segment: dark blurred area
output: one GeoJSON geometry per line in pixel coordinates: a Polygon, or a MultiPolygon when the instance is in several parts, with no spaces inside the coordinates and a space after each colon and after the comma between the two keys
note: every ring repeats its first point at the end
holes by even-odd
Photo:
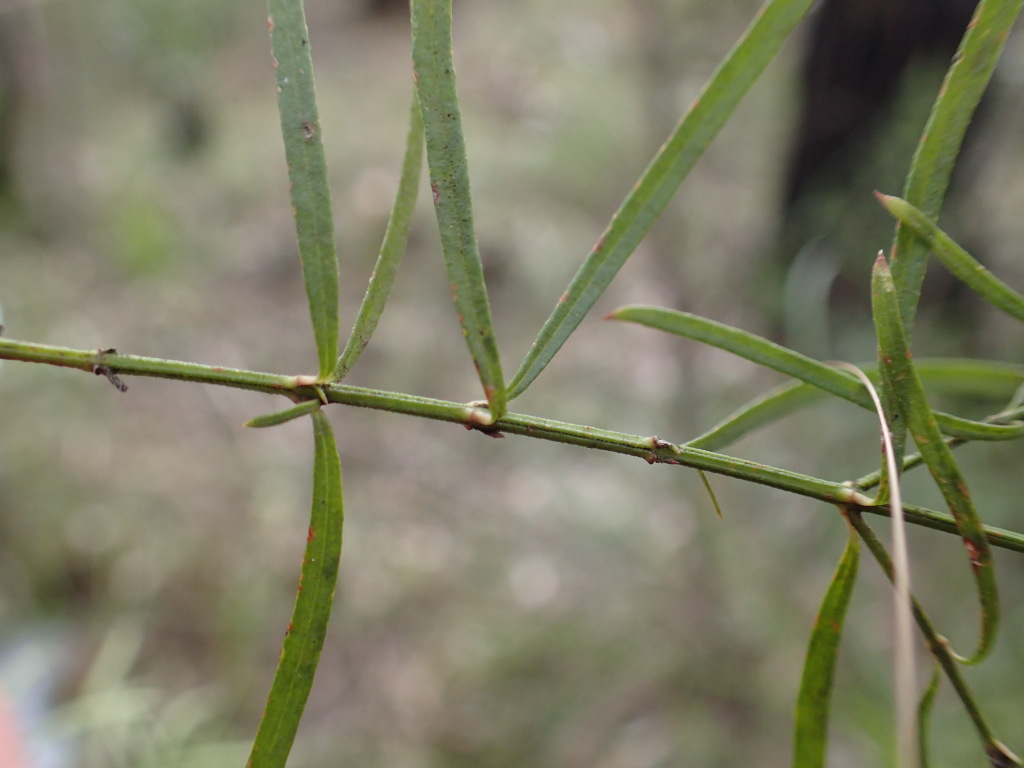
{"type": "MultiPolygon", "coordinates": [[[[932,100],[974,12],[976,0],[824,0],[812,13],[801,66],[797,123],[784,182],[784,206],[776,250],[785,285],[780,316],[786,341],[816,355],[827,355],[831,346],[842,343],[845,330],[865,325],[866,274],[877,250],[867,238],[877,237],[892,225],[870,210],[872,189],[899,191],[914,145],[928,116],[932,100]]],[[[933,270],[923,298],[930,326],[942,326],[942,334],[949,342],[946,353],[972,354],[984,348],[983,303],[940,269],[933,270]]],[[[972,167],[986,160],[984,115],[992,110],[983,103],[967,137],[949,194],[954,220],[952,235],[985,261],[981,227],[957,227],[956,214],[977,215],[971,200],[972,167]]]]}
{"type": "MultiPolygon", "coordinates": [[[[345,474],[346,540],[333,627],[291,765],[607,768],[786,762],[805,642],[846,536],[840,515],[819,505],[712,476],[721,520],[695,473],[522,438],[494,440],[451,426],[340,407],[332,410],[345,474]]],[[[258,395],[157,380],[133,380],[123,395],[99,377],[6,361],[0,369],[0,678],[30,734],[34,768],[240,765],[260,715],[291,606],[307,529],[312,443],[304,422],[251,432],[238,425],[279,405],[258,395]]],[[[279,372],[310,372],[315,358],[298,264],[263,9],[237,0],[91,0],[87,5],[56,0],[0,6],[0,293],[6,337],[279,372]]],[[[763,333],[777,332],[784,308],[803,351],[866,360],[875,354],[862,289],[893,228],[869,191],[897,191],[966,14],[962,3],[832,0],[820,6],[757,84],[593,314],[515,408],[526,413],[684,442],[780,380],[717,351],[597,318],[624,302],[667,304],[763,333]],[[813,241],[828,252],[801,305],[780,308],[773,297],[813,241]]],[[[755,0],[524,0],[457,3],[455,52],[473,182],[475,216],[507,375],[511,373],[622,198],[758,8],[755,0]]],[[[362,298],[397,182],[411,83],[406,1],[310,0],[307,6],[341,255],[343,332],[362,298]]],[[[355,384],[468,402],[478,387],[453,313],[427,193],[422,190],[407,255],[379,330],[349,380],[355,384]]],[[[1021,55],[1013,40],[948,224],[983,243],[986,262],[1012,285],[1022,285],[1021,55]]],[[[885,765],[891,754],[889,589],[875,567],[863,562],[838,675],[830,765],[885,765]]],[[[830,403],[737,444],[737,455],[841,481],[877,468],[877,425],[856,409],[830,403]]],[[[955,538],[916,529],[910,542],[920,598],[957,647],[970,644],[976,615],[966,560],[955,538]]],[[[962,451],[985,521],[1019,530],[1015,488],[1021,451],[1003,444],[962,451]]],[[[1019,751],[1020,644],[1005,640],[972,680],[999,736],[1019,751]]],[[[939,694],[933,748],[951,764],[976,764],[980,755],[968,721],[946,689],[939,694]]],[[[999,552],[1007,638],[1021,629],[1021,563],[999,552]]],[[[1020,333],[985,318],[978,330],[993,353],[1019,360],[1020,333]]],[[[941,505],[925,476],[911,475],[906,494],[924,504],[941,505]]],[[[923,313],[921,356],[943,352],[923,313]]]]}

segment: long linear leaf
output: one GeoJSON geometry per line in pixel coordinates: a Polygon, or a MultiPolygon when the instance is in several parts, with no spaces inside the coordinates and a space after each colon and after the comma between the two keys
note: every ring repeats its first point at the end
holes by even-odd
{"type": "Polygon", "coordinates": [[[507,396],[473,221],[468,166],[452,57],[452,0],[413,0],[413,61],[426,139],[427,156],[436,215],[453,299],[470,353],[478,372],[490,410],[491,422],[499,420],[507,408],[507,396]]]}
{"type": "Polygon", "coordinates": [[[1024,297],[996,277],[955,242],[921,211],[906,201],[896,197],[879,194],[877,196],[887,210],[900,222],[908,226],[923,240],[950,271],[984,299],[1010,316],[1024,323],[1024,297]]]}
{"type": "Polygon", "coordinates": [[[330,422],[320,410],[312,414],[315,444],[315,459],[311,516],[298,590],[292,617],[285,635],[280,659],[265,709],[246,768],[283,768],[294,740],[301,716],[310,692],[326,634],[335,592],[342,544],[343,506],[340,462],[330,422]]]}
{"type": "Polygon", "coordinates": [[[667,141],[658,152],[603,233],[541,330],[510,385],[508,398],[513,399],[522,393],[544,369],[604,291],[668,204],[683,181],[759,75],[774,57],[794,27],[814,0],[768,0],[737,44],[719,66],[667,141]]]}
{"type": "Polygon", "coordinates": [[[338,262],[334,238],[331,199],[316,102],[308,31],[301,0],[268,0],[271,46],[276,72],[278,103],[291,189],[291,198],[296,225],[301,263],[318,353],[320,379],[326,381],[332,373],[338,353],[338,262]]]}
{"type": "Polygon", "coordinates": [[[796,710],[793,759],[793,768],[820,768],[824,765],[827,742],[827,728],[835,666],[846,613],[857,575],[859,559],[859,539],[852,527],[845,549],[822,603],[808,646],[796,710]]]}
{"type": "MultiPolygon", "coordinates": [[[[873,409],[871,398],[867,391],[856,378],[830,365],[825,364],[751,333],[705,318],[680,311],[638,305],[619,308],[606,317],[610,319],[630,321],[717,347],[816,387],[869,410],[873,409]]],[[[936,413],[941,429],[947,434],[967,439],[988,440],[1015,439],[1024,436],[1024,424],[1002,425],[974,421],[943,413],[936,413]]]]}
{"type": "Polygon", "coordinates": [[[418,100],[414,91],[411,107],[405,152],[398,189],[380,250],[362,303],[353,328],[345,347],[337,363],[332,379],[337,382],[343,379],[364,350],[377,326],[396,276],[398,267],[405,250],[412,215],[416,202],[422,164],[423,146],[423,125],[418,100]]]}
{"type": "Polygon", "coordinates": [[[827,393],[815,387],[798,382],[789,382],[772,389],[742,406],[713,427],[697,437],[685,443],[689,447],[712,451],[720,450],[732,444],[741,438],[761,428],[814,403],[826,398],[827,393]]]}
{"type": "MultiPolygon", "coordinates": [[[[903,197],[929,217],[937,216],[968,125],[987,85],[1012,27],[1024,4],[1024,0],[981,0],[943,83],[917,148],[904,186],[903,197]]],[[[899,296],[899,308],[907,337],[911,338],[919,294],[926,267],[928,248],[910,228],[898,227],[892,251],[892,272],[899,296]]]]}
{"type": "Polygon", "coordinates": [[[944,441],[933,413],[928,405],[922,384],[913,364],[900,315],[896,289],[891,273],[883,255],[879,254],[874,267],[872,281],[872,302],[884,378],[894,395],[909,431],[953,515],[968,552],[981,605],[981,630],[977,651],[965,662],[976,663],[984,658],[991,648],[999,623],[999,604],[993,564],[989,545],[966,483],[949,447],[944,441]]]}
{"type": "MultiPolygon", "coordinates": [[[[816,387],[800,382],[790,382],[772,389],[742,406],[706,432],[686,443],[687,446],[707,450],[719,450],[760,428],[824,399],[827,393],[816,387]]],[[[1005,398],[1024,381],[1024,367],[996,361],[939,358],[919,360],[916,367],[921,378],[933,391],[964,396],[1005,398]]],[[[864,371],[871,379],[877,380],[877,366],[863,366],[864,371]]]]}

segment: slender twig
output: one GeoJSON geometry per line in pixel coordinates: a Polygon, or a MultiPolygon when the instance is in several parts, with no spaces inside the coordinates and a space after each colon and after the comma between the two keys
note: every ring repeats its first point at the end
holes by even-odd
{"type": "MultiPolygon", "coordinates": [[[[961,674],[960,666],[948,640],[938,633],[916,599],[912,598],[913,615],[927,643],[929,650],[942,668],[973,723],[984,746],[987,755],[994,766],[1021,765],[1020,760],[996,738],[984,718],[966,682],[961,674]]],[[[894,578],[893,563],[884,546],[857,511],[849,511],[848,518],[890,581],[894,578]]]]}
{"type": "MultiPolygon", "coordinates": [[[[289,376],[122,354],[112,350],[77,350],[0,338],[0,359],[47,364],[95,373],[162,378],[210,384],[286,396],[296,402],[319,399],[323,393],[329,402],[392,412],[459,424],[491,434],[509,433],[644,458],[649,464],[659,463],[689,467],[765,485],[829,503],[839,503],[868,513],[889,516],[888,506],[877,506],[851,483],[829,481],[722,454],[676,445],[664,440],[518,414],[510,413],[491,426],[482,426],[477,406],[404,394],[345,385],[317,386],[314,376],[289,376]]],[[[956,524],[949,514],[921,507],[904,506],[906,522],[948,533],[956,533],[956,524]]],[[[993,546],[1024,553],[1024,534],[986,525],[985,533],[993,546]]]]}

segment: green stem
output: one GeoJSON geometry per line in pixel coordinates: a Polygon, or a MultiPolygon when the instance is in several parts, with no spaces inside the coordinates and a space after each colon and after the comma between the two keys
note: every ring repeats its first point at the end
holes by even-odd
{"type": "MultiPolygon", "coordinates": [[[[874,514],[889,516],[888,507],[874,505],[874,501],[850,484],[825,480],[718,453],[675,444],[660,439],[512,413],[489,426],[474,405],[340,384],[318,386],[314,376],[288,376],[121,354],[111,351],[69,349],[0,338],[0,358],[53,365],[104,374],[153,377],[218,385],[285,396],[296,402],[319,399],[321,390],[329,402],[455,423],[493,435],[508,433],[638,457],[650,463],[678,465],[748,481],[830,503],[839,503],[874,514]]],[[[908,505],[905,509],[906,522],[949,533],[956,533],[956,524],[949,514],[908,505]]],[[[986,526],[984,530],[992,545],[1024,553],[1024,534],[986,526]]]]}
{"type": "MultiPolygon", "coordinates": [[[[961,673],[957,660],[950,648],[948,640],[937,632],[916,599],[912,599],[914,618],[924,636],[929,649],[946,674],[974,725],[983,744],[987,755],[994,765],[1020,765],[1019,760],[994,737],[961,673]]],[[[848,518],[891,582],[894,576],[893,563],[884,546],[858,512],[851,511],[848,518]]]]}

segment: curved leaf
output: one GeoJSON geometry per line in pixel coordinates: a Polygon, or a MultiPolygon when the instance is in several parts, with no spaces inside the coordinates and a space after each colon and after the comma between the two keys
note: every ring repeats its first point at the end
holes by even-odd
{"type": "MultiPolygon", "coordinates": [[[[940,90],[914,156],[901,196],[929,217],[937,217],[965,133],[997,62],[1007,38],[1022,7],[1024,0],[981,0],[940,90]]],[[[899,297],[899,309],[906,335],[910,338],[927,260],[928,248],[910,228],[898,227],[892,251],[892,271],[899,297]]]]}
{"type": "Polygon", "coordinates": [[[949,447],[944,441],[933,413],[927,403],[922,383],[914,367],[900,316],[896,288],[884,256],[880,254],[875,264],[872,280],[872,301],[884,378],[896,398],[900,412],[910,433],[953,515],[968,552],[981,605],[981,632],[977,650],[966,662],[975,664],[987,655],[994,640],[999,621],[999,604],[993,564],[987,538],[964,479],[949,447]]]}
{"type": "Polygon", "coordinates": [[[812,4],[814,0],[767,0],[738,43],[721,63],[672,134],[656,155],[613,218],[561,298],[531,347],[509,387],[510,400],[523,393],[551,360],[604,291],[668,204],[681,184],[753,83],[779,50],[793,28],[812,4]]]}
{"type": "Polygon", "coordinates": [[[915,715],[916,677],[914,650],[911,580],[906,535],[906,526],[898,468],[892,438],[881,401],[872,383],[864,373],[851,365],[843,363],[843,367],[862,380],[872,399],[879,422],[884,458],[883,463],[889,496],[888,502],[892,523],[894,627],[893,636],[894,656],[893,671],[895,710],[895,729],[897,736],[897,765],[903,768],[918,768],[918,723],[915,715]]]}
{"type": "Polygon", "coordinates": [[[342,542],[343,508],[340,463],[330,423],[321,410],[312,414],[315,444],[315,458],[312,509],[301,573],[292,619],[287,628],[280,658],[263,717],[260,723],[247,768],[283,768],[294,740],[302,713],[309,695],[325,638],[336,586],[342,542]]]}
{"type": "Polygon", "coordinates": [[[1010,316],[1024,323],[1024,297],[996,277],[955,242],[921,211],[909,203],[899,198],[875,193],[885,208],[900,222],[910,227],[923,240],[950,271],[984,299],[1010,316]]]}
{"type": "MultiPolygon", "coordinates": [[[[630,321],[714,346],[809,384],[869,410],[873,409],[872,401],[867,391],[855,377],[832,366],[820,362],[754,334],[705,318],[679,311],[638,305],[619,308],[606,317],[612,319],[630,321]]],[[[1000,440],[1024,437],[1024,423],[1005,425],[984,423],[937,412],[936,416],[943,432],[952,436],[980,440],[1000,440]]]]}
{"type": "Polygon", "coordinates": [[[754,431],[815,402],[825,399],[826,393],[818,388],[798,382],[789,382],[767,392],[742,406],[716,425],[696,438],[685,443],[689,447],[712,451],[716,451],[726,447],[754,431]]]}
{"type": "MultiPolygon", "coordinates": [[[[825,398],[826,393],[822,390],[802,382],[790,382],[772,389],[742,406],[706,432],[685,444],[690,447],[712,450],[719,450],[758,429],[825,398]]],[[[963,396],[1004,398],[1024,381],[1024,367],[1002,362],[951,358],[945,359],[921,359],[916,366],[920,377],[936,392],[963,396]]],[[[864,372],[873,380],[877,380],[877,366],[863,366],[864,372]]]]}
{"type": "Polygon", "coordinates": [[[318,353],[320,379],[326,381],[333,371],[338,353],[338,261],[335,247],[331,200],[315,95],[312,64],[307,26],[301,0],[268,0],[270,36],[276,72],[278,103],[291,189],[291,198],[296,225],[300,257],[318,353]]]}
{"type": "Polygon", "coordinates": [[[398,189],[380,250],[362,303],[351,333],[332,376],[332,381],[340,381],[346,375],[364,350],[377,326],[396,276],[398,267],[405,250],[411,220],[417,197],[423,153],[423,125],[418,100],[414,91],[411,106],[405,152],[398,189]]]}
{"type": "Polygon", "coordinates": [[[847,608],[857,576],[859,559],[859,538],[851,527],[845,549],[822,603],[808,646],[796,710],[793,761],[794,768],[817,768],[824,765],[827,742],[827,728],[835,666],[847,608]]]}
{"type": "Polygon", "coordinates": [[[413,0],[413,60],[426,141],[427,156],[435,210],[453,299],[470,353],[478,372],[490,410],[490,421],[496,421],[505,413],[507,398],[483,272],[474,228],[467,160],[456,87],[451,38],[452,0],[413,0]]]}

